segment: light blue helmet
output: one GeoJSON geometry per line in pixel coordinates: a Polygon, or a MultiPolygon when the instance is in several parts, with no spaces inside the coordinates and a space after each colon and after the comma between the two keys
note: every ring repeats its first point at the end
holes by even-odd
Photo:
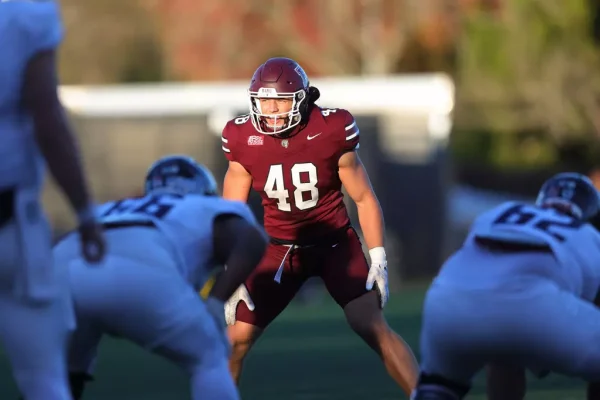
{"type": "Polygon", "coordinates": [[[217,185],[213,175],[208,168],[200,164],[190,157],[182,155],[172,155],[161,158],[152,164],[147,173],[145,183],[145,194],[151,194],[170,193],[182,195],[191,194],[196,194],[210,196],[218,196],[217,185]]]}
{"type": "Polygon", "coordinates": [[[576,173],[559,173],[546,181],[542,186],[538,194],[536,205],[542,207],[549,207],[557,209],[578,219],[584,221],[588,221],[597,216],[600,210],[600,197],[598,192],[589,178],[583,175],[576,173]]]}

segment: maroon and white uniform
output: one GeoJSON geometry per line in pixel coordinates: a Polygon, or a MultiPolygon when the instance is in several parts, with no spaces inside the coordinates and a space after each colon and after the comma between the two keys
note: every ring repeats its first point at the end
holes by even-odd
{"type": "Polygon", "coordinates": [[[288,304],[306,279],[315,275],[321,276],[334,299],[342,306],[365,293],[365,284],[369,268],[364,256],[359,239],[352,228],[343,198],[338,170],[338,161],[343,154],[359,147],[359,130],[353,116],[347,110],[313,107],[307,126],[297,134],[286,139],[257,133],[248,116],[242,116],[228,122],[223,131],[222,142],[224,153],[228,160],[238,162],[249,172],[253,179],[253,189],[261,195],[264,209],[264,227],[272,240],[262,262],[245,284],[256,307],[252,313],[242,301],[238,306],[237,320],[265,328],[288,304]]]}
{"type": "Polygon", "coordinates": [[[264,227],[271,240],[262,262],[245,283],[255,306],[254,311],[249,311],[244,301],[238,304],[236,319],[264,328],[287,306],[304,282],[311,276],[320,276],[334,299],[342,307],[352,300],[366,293],[365,285],[369,269],[358,236],[351,226],[347,210],[343,201],[342,185],[338,172],[338,163],[341,155],[359,148],[359,129],[352,115],[345,109],[325,109],[314,105],[308,113],[305,123],[297,128],[297,132],[289,136],[263,134],[257,131],[257,120],[252,121],[252,115],[241,116],[228,122],[222,133],[222,148],[227,159],[242,165],[252,177],[252,188],[261,195],[264,209],[264,227]]]}
{"type": "Polygon", "coordinates": [[[308,125],[298,134],[287,139],[258,134],[245,115],[230,121],[223,131],[223,149],[228,160],[238,162],[253,176],[253,189],[261,195],[264,209],[264,223],[266,232],[273,238],[296,243],[312,242],[319,237],[348,226],[350,222],[346,208],[343,202],[342,185],[338,175],[338,160],[346,152],[355,150],[359,145],[359,130],[351,114],[343,109],[323,109],[316,107],[312,110],[308,125]]]}

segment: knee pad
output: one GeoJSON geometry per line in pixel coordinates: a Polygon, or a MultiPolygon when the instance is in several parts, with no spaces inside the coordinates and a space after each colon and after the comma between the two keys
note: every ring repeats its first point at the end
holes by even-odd
{"type": "Polygon", "coordinates": [[[421,373],[417,386],[411,397],[411,400],[462,400],[466,395],[471,387],[453,382],[439,375],[421,373]]]}

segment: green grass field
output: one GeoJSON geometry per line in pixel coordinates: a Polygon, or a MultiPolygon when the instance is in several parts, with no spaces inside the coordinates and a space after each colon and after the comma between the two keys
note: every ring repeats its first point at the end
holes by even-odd
{"type": "MultiPolygon", "coordinates": [[[[307,306],[294,304],[276,321],[256,347],[247,363],[241,386],[242,398],[254,400],[361,400],[365,399],[380,400],[404,399],[402,392],[394,385],[376,356],[347,328],[341,310],[328,299],[321,303],[307,306]]],[[[156,400],[175,400],[188,398],[187,379],[179,370],[155,356],[147,354],[127,342],[106,338],[102,345],[96,377],[97,381],[90,384],[85,400],[129,400],[133,399],[156,400]]],[[[423,288],[404,288],[401,293],[394,295],[386,312],[390,324],[417,350],[420,319],[419,313],[423,292],[423,288]]],[[[551,376],[544,380],[530,380],[528,400],[576,400],[584,398],[583,385],[580,381],[551,376]]],[[[2,399],[13,399],[17,396],[6,361],[2,359],[0,365],[0,391],[2,399]]],[[[479,378],[469,399],[483,399],[483,381],[479,378]]]]}

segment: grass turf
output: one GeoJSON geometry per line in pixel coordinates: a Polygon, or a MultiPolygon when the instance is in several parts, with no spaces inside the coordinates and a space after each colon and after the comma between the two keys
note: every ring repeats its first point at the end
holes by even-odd
{"type": "MultiPolygon", "coordinates": [[[[242,398],[253,400],[361,400],[366,399],[381,400],[406,399],[400,390],[390,379],[376,356],[346,326],[342,311],[327,298],[318,304],[306,305],[292,304],[270,328],[254,349],[246,364],[241,384],[242,398]]],[[[102,343],[96,376],[97,380],[89,385],[84,400],[113,399],[175,400],[189,398],[187,379],[179,370],[160,358],[146,353],[125,341],[106,338],[102,343]]],[[[417,350],[420,321],[420,309],[423,293],[423,285],[404,289],[401,293],[395,294],[386,310],[389,324],[417,350]]],[[[584,398],[583,382],[552,375],[544,380],[530,379],[527,400],[578,400],[584,398]]],[[[0,391],[3,399],[16,399],[17,395],[6,360],[3,356],[0,360],[0,391]]],[[[483,400],[483,381],[480,376],[469,399],[483,400]]]]}

